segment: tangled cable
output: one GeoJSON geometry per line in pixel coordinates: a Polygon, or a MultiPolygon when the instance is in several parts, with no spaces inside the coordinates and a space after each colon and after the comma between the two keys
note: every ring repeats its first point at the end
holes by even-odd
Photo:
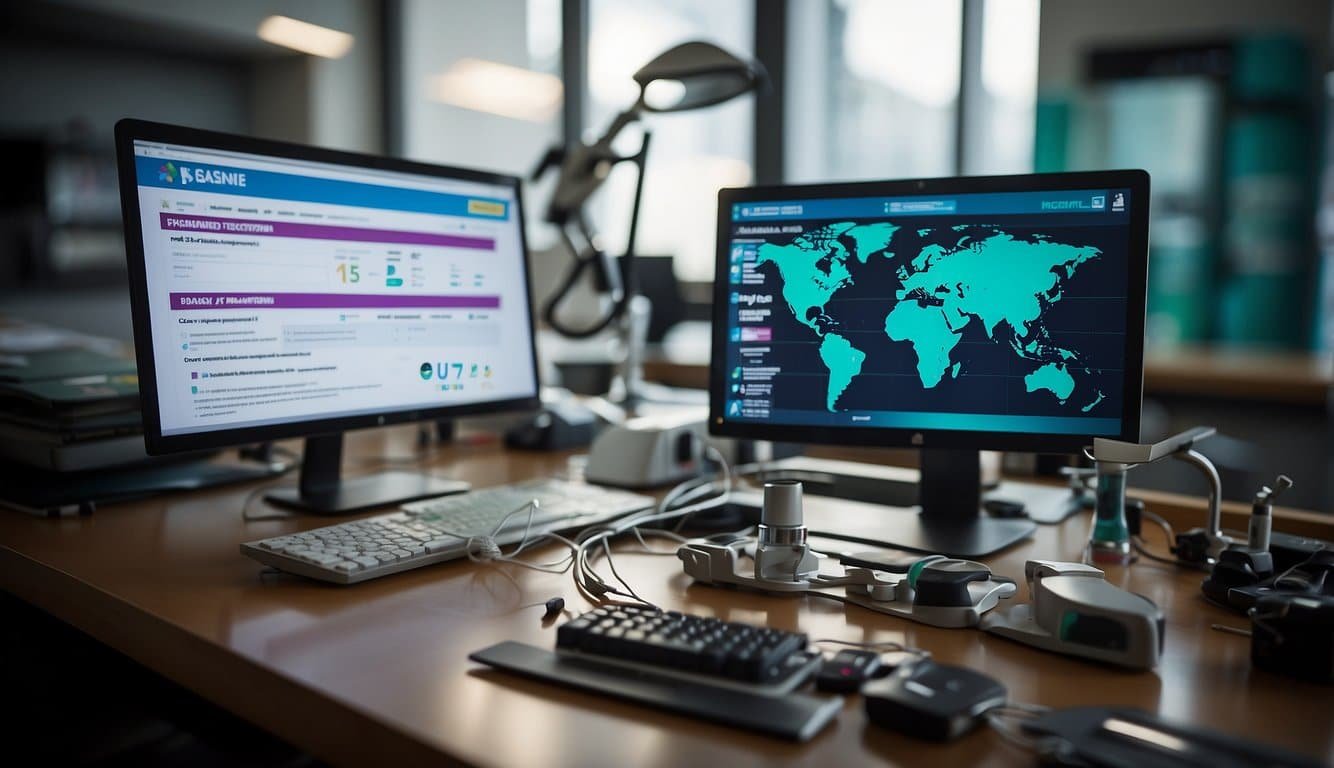
{"type": "Polygon", "coordinates": [[[733,486],[733,473],[722,453],[714,446],[705,444],[706,453],[719,465],[721,478],[712,477],[696,478],[682,483],[670,490],[654,508],[583,530],[573,540],[554,533],[533,534],[535,516],[541,507],[536,498],[506,514],[488,533],[474,534],[442,530],[444,534],[465,540],[467,558],[474,562],[506,563],[546,573],[564,573],[573,571],[576,587],[581,595],[596,605],[611,604],[635,604],[658,607],[637,593],[616,569],[610,541],[621,534],[633,534],[645,553],[655,555],[675,555],[675,550],[654,550],[644,537],[657,537],[680,543],[687,540],[678,533],[691,515],[720,506],[726,502],[733,486]],[[569,551],[564,557],[550,562],[534,562],[518,557],[536,544],[559,543],[569,551]],[[521,539],[508,553],[503,550],[496,539],[514,517],[526,513],[527,518],[521,539]],[[613,577],[609,581],[596,569],[595,562],[599,556],[604,557],[613,577]],[[676,519],[676,525],[671,529],[646,526],[676,519]]]}

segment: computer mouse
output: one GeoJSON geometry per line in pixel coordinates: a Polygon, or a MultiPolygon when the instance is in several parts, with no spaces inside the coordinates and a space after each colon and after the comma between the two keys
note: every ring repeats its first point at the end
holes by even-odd
{"type": "Polygon", "coordinates": [[[936,741],[950,741],[966,733],[979,723],[987,711],[1006,703],[1007,691],[1001,683],[985,675],[966,668],[922,661],[900,667],[889,677],[864,683],[861,688],[868,719],[874,724],[915,738],[936,741]]]}
{"type": "Polygon", "coordinates": [[[987,581],[992,575],[988,566],[972,561],[947,559],[932,562],[926,565],[917,576],[913,586],[915,591],[913,601],[914,605],[945,607],[971,607],[974,601],[968,590],[968,584],[977,581],[987,581]]]}
{"type": "Polygon", "coordinates": [[[983,502],[983,508],[985,512],[993,517],[1005,519],[1026,518],[1028,514],[1023,501],[1000,499],[988,499],[983,502]]]}

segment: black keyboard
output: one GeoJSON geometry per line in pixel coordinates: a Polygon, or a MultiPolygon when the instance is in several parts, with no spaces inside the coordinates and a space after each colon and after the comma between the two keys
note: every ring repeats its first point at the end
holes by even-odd
{"type": "Polygon", "coordinates": [[[800,681],[810,674],[819,655],[807,653],[807,636],[803,634],[643,607],[600,607],[557,628],[557,647],[559,651],[649,666],[658,669],[764,686],[800,681]]]}

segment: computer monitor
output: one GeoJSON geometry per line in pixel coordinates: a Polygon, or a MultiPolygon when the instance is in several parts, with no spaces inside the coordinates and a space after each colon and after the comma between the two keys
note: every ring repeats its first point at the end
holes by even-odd
{"type": "Polygon", "coordinates": [[[315,512],[347,512],[456,490],[458,485],[420,473],[393,472],[348,479],[340,477],[342,434],[345,430],[538,406],[538,382],[520,190],[516,177],[334,151],[126,119],[115,128],[146,446],[152,454],[306,437],[299,488],[274,491],[269,500],[315,512]]]}
{"type": "Polygon", "coordinates": [[[1032,533],[1031,522],[979,517],[979,449],[1075,453],[1097,436],[1138,441],[1142,390],[1149,178],[1143,171],[1099,172],[728,189],[720,191],[711,376],[710,430],[723,436],[842,445],[915,447],[921,449],[920,515],[888,519],[872,538],[915,549],[972,557],[993,552],[1032,533]]]}

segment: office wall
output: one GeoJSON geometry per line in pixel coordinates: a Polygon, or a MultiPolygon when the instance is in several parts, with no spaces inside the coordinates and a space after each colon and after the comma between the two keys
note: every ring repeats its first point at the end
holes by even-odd
{"type": "MultiPolygon", "coordinates": [[[[174,0],[47,0],[73,14],[83,11],[133,20],[169,30],[177,29],[214,40],[232,57],[244,57],[253,62],[245,86],[250,92],[239,102],[229,99],[217,108],[241,116],[242,124],[212,112],[195,114],[194,124],[256,133],[267,136],[349,150],[379,152],[383,149],[381,127],[379,2],[371,0],[174,0]],[[338,60],[301,56],[258,40],[256,33],[260,21],[272,14],[286,15],[353,34],[356,42],[348,54],[338,60]]],[[[190,99],[203,102],[213,94],[204,80],[194,83],[206,92],[191,94],[190,99]]],[[[156,90],[160,81],[149,77],[141,81],[147,90],[156,90]]],[[[192,93],[178,89],[159,93],[192,93]]]]}
{"type": "Polygon", "coordinates": [[[1279,30],[1295,33],[1309,40],[1313,51],[1328,51],[1330,47],[1331,3],[1317,0],[1104,0],[1049,0],[1041,6],[1038,70],[1039,90],[1061,90],[1074,86],[1082,76],[1084,55],[1089,48],[1119,42],[1148,45],[1154,42],[1229,36],[1239,31],[1254,33],[1279,30]]]}
{"type": "Polygon", "coordinates": [[[244,68],[161,53],[135,53],[110,49],[11,43],[0,47],[0,134],[44,134],[76,118],[90,127],[91,139],[110,147],[111,127],[117,119],[126,116],[210,126],[229,131],[247,131],[249,72],[244,68]]]}

